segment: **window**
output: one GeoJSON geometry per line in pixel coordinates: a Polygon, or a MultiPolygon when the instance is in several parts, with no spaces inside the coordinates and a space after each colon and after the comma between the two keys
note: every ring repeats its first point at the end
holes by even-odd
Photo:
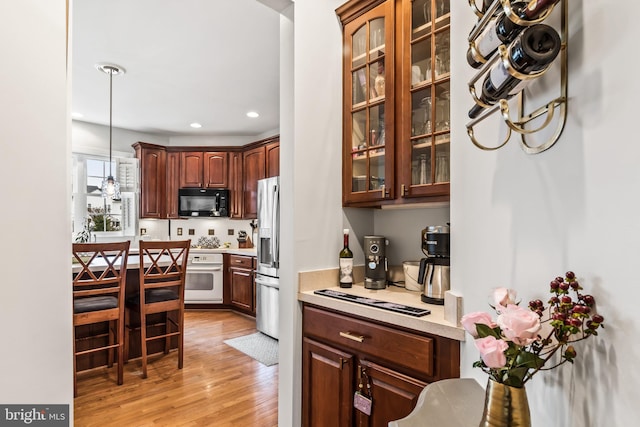
{"type": "Polygon", "coordinates": [[[131,158],[114,158],[110,165],[109,158],[79,154],[74,154],[73,159],[72,217],[74,234],[76,239],[82,233],[81,239],[87,240],[87,236],[93,236],[92,241],[102,236],[123,236],[134,235],[137,225],[136,195],[137,187],[137,159],[131,158]],[[120,183],[121,191],[121,200],[113,200],[102,197],[101,187],[103,179],[111,173],[120,183]]]}

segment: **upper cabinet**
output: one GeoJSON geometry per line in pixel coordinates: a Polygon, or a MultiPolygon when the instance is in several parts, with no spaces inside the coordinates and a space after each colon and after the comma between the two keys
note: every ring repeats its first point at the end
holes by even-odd
{"type": "Polygon", "coordinates": [[[229,217],[233,219],[242,218],[243,210],[243,153],[239,151],[229,153],[229,178],[230,202],[229,217]]]}
{"type": "Polygon", "coordinates": [[[449,200],[449,154],[450,150],[449,95],[450,80],[449,59],[450,17],[448,0],[351,0],[336,10],[343,24],[343,205],[369,207],[385,205],[449,200]]]}
{"type": "Polygon", "coordinates": [[[394,125],[395,93],[393,89],[395,60],[394,55],[394,0],[388,0],[344,24],[343,95],[343,204],[348,205],[394,198],[394,125]]]}
{"type": "Polygon", "coordinates": [[[227,162],[228,152],[215,152],[189,151],[180,153],[180,188],[226,188],[228,185],[228,167],[227,162]]]}
{"type": "Polygon", "coordinates": [[[234,219],[257,219],[257,181],[264,178],[279,175],[279,137],[277,136],[249,144],[242,147],[215,147],[217,151],[204,151],[213,147],[168,147],[140,142],[132,144],[136,151],[136,156],[140,161],[141,180],[140,185],[140,217],[161,219],[178,218],[178,188],[228,188],[230,192],[230,203],[229,218],[234,219]]]}
{"type": "Polygon", "coordinates": [[[204,152],[203,165],[203,178],[204,186],[208,188],[228,188],[228,152],[204,152]]]}
{"type": "Polygon", "coordinates": [[[401,42],[408,52],[403,68],[403,79],[400,86],[403,102],[401,106],[401,127],[398,131],[401,165],[398,176],[400,181],[400,196],[404,198],[423,197],[432,197],[442,200],[449,195],[450,121],[450,25],[449,0],[415,0],[402,2],[407,10],[406,23],[403,27],[401,42]]]}
{"type": "Polygon", "coordinates": [[[243,187],[243,218],[249,219],[253,219],[257,218],[257,181],[261,179],[265,178],[265,146],[261,146],[245,151],[243,155],[243,174],[244,178],[243,187]]]}
{"type": "Polygon", "coordinates": [[[166,183],[166,150],[164,147],[148,144],[138,142],[133,145],[136,153],[136,157],[140,160],[140,217],[145,218],[166,218],[167,214],[166,183]]]}
{"type": "Polygon", "coordinates": [[[265,145],[266,176],[267,178],[272,177],[279,176],[279,161],[280,153],[279,149],[280,145],[279,141],[274,141],[265,145]]]}
{"type": "Polygon", "coordinates": [[[178,207],[178,190],[180,187],[180,153],[176,152],[167,152],[166,169],[166,200],[167,218],[179,218],[178,207]]]}
{"type": "Polygon", "coordinates": [[[257,184],[258,180],[273,176],[279,176],[279,137],[272,137],[246,146],[243,155],[242,169],[243,181],[243,196],[242,207],[243,211],[242,218],[247,219],[253,219],[257,218],[257,184]]]}

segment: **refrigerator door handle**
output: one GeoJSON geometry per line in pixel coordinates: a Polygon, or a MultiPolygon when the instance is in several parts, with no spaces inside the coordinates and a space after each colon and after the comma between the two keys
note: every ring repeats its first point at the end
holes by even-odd
{"type": "Polygon", "coordinates": [[[280,211],[279,207],[280,205],[279,196],[280,194],[279,189],[279,185],[274,185],[273,189],[274,193],[273,195],[274,199],[273,209],[272,216],[272,233],[277,234],[275,233],[279,234],[271,237],[271,251],[273,258],[272,267],[279,268],[279,236],[280,211]]]}

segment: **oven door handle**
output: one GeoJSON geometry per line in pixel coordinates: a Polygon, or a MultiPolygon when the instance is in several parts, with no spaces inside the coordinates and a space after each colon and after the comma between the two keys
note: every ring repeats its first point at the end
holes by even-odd
{"type": "Polygon", "coordinates": [[[199,265],[195,266],[196,265],[187,266],[187,273],[194,272],[209,272],[222,271],[222,265],[216,264],[215,265],[208,267],[204,267],[199,265]]]}

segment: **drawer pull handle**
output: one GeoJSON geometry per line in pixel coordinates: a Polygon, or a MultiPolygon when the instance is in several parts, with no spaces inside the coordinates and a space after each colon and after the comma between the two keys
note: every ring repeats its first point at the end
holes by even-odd
{"type": "Polygon", "coordinates": [[[342,337],[355,341],[362,343],[363,342],[365,337],[361,335],[356,335],[350,332],[341,332],[338,334],[342,337]]]}

